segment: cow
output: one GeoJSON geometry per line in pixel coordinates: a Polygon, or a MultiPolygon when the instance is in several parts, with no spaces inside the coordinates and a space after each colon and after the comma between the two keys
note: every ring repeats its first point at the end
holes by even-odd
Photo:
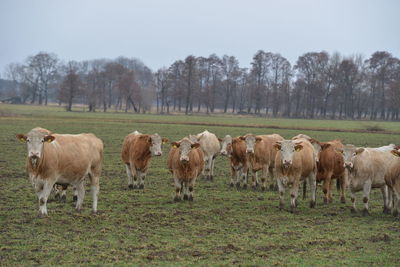
{"type": "Polygon", "coordinates": [[[183,199],[186,200],[193,201],[193,191],[195,183],[196,178],[202,173],[204,166],[204,154],[201,148],[199,143],[194,143],[185,137],[181,140],[176,142],[171,143],[171,148],[169,152],[167,164],[169,170],[173,176],[175,185],[176,193],[174,201],[179,202],[182,198],[181,194],[183,194],[183,199]]]}
{"type": "Polygon", "coordinates": [[[156,133],[151,135],[147,134],[143,134],[137,131],[135,131],[125,137],[122,145],[121,156],[122,160],[125,165],[128,181],[128,189],[144,189],[144,182],[151,160],[152,156],[162,156],[162,144],[168,142],[168,138],[162,138],[156,133]]]}
{"type": "Polygon", "coordinates": [[[246,142],[246,154],[248,159],[249,165],[253,175],[253,190],[257,187],[258,183],[257,172],[261,170],[262,174],[261,180],[262,184],[261,187],[262,191],[266,191],[267,177],[269,176],[272,182],[270,186],[271,191],[274,187],[274,176],[273,171],[275,163],[276,150],[274,148],[274,144],[278,141],[285,140],[281,136],[277,134],[265,135],[258,135],[248,134],[239,138],[246,142]]]}
{"type": "Polygon", "coordinates": [[[92,202],[92,207],[93,213],[97,213],[97,205],[99,189],[99,180],[101,172],[103,155],[103,142],[93,134],[87,133],[74,135],[64,134],[54,134],[47,130],[39,127],[33,129],[26,134],[16,134],[17,139],[27,144],[28,155],[27,156],[26,167],[30,180],[39,199],[39,216],[47,216],[47,201],[55,183],[64,185],[71,184],[76,186],[77,194],[78,198],[76,204],[76,208],[79,212],[82,207],[85,192],[84,185],[84,177],[89,176],[91,184],[92,202]]]}
{"type": "Polygon", "coordinates": [[[204,154],[205,165],[203,173],[204,177],[207,179],[212,181],[214,177],[214,170],[215,160],[220,151],[220,144],[219,140],[216,136],[216,135],[205,130],[205,131],[196,135],[190,135],[189,138],[192,142],[198,142],[204,154]]]}
{"type": "Polygon", "coordinates": [[[318,157],[317,164],[317,174],[316,179],[318,183],[323,181],[324,203],[332,202],[331,186],[331,182],[333,179],[337,179],[337,185],[338,191],[340,188],[340,199],[341,203],[345,203],[345,191],[347,184],[347,174],[344,167],[344,162],[343,157],[341,153],[336,150],[345,147],[339,139],[326,142],[320,142],[314,139],[310,139],[310,141],[313,145],[318,157]]]}
{"type": "Polygon", "coordinates": [[[396,149],[396,145],[394,144],[388,144],[390,145],[382,146],[377,148],[373,148],[373,149],[384,152],[389,152],[396,149]]]}
{"type": "Polygon", "coordinates": [[[297,199],[300,182],[306,179],[310,187],[311,198],[309,207],[314,208],[316,203],[316,177],[317,167],[312,144],[307,140],[303,138],[300,138],[296,140],[285,140],[276,142],[274,147],[277,151],[275,161],[275,172],[277,180],[280,199],[279,206],[281,210],[284,208],[284,199],[285,187],[292,185],[290,190],[291,202],[291,207],[290,211],[294,212],[297,205],[297,199]]]}
{"type": "Polygon", "coordinates": [[[226,135],[221,141],[222,146],[221,151],[221,155],[228,156],[230,160],[231,171],[231,175],[230,186],[232,187],[236,184],[236,188],[240,188],[240,181],[242,177],[243,183],[243,187],[246,188],[247,186],[247,179],[248,175],[249,165],[246,154],[246,145],[244,141],[239,138],[241,137],[236,137],[232,138],[230,135],[226,135]]]}
{"type": "MultiPolygon", "coordinates": [[[[390,163],[388,167],[384,177],[386,185],[389,187],[389,191],[391,195],[393,198],[393,215],[397,217],[399,215],[400,211],[400,151],[397,149],[393,149],[391,152],[395,157],[390,163]]],[[[389,202],[389,203],[389,207],[388,207],[390,210],[391,202],[389,202]]]]}
{"type": "Polygon", "coordinates": [[[343,154],[344,160],[344,166],[348,171],[349,186],[351,195],[352,206],[351,210],[352,214],[356,212],[355,195],[356,192],[363,191],[363,199],[364,205],[363,214],[364,216],[369,215],[369,209],[368,205],[370,192],[372,188],[379,188],[381,189],[384,201],[384,212],[387,213],[390,209],[390,202],[388,194],[388,189],[384,177],[389,164],[393,158],[390,152],[386,151],[380,151],[375,148],[369,148],[357,147],[349,144],[338,150],[343,154]]]}

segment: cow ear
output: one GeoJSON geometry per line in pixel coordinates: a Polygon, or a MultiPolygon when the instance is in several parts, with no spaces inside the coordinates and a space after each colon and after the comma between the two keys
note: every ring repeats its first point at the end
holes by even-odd
{"type": "Polygon", "coordinates": [[[200,147],[200,144],[199,143],[195,143],[191,145],[191,148],[196,148],[200,147]]]}
{"type": "Polygon", "coordinates": [[[19,141],[24,142],[26,142],[27,138],[27,136],[23,134],[17,134],[16,137],[19,141]]]}
{"type": "Polygon", "coordinates": [[[400,157],[400,152],[397,150],[392,150],[391,152],[394,156],[399,157],[400,157]]]}
{"type": "Polygon", "coordinates": [[[256,142],[258,142],[262,140],[262,139],[263,138],[259,137],[254,138],[256,139],[256,142]]]}
{"type": "Polygon", "coordinates": [[[335,151],[339,153],[344,154],[344,153],[343,149],[339,148],[336,148],[335,151]]]}
{"type": "Polygon", "coordinates": [[[45,141],[43,142],[47,142],[50,143],[54,141],[55,139],[55,137],[51,135],[46,135],[48,136],[45,136],[43,140],[45,141]]]}
{"type": "Polygon", "coordinates": [[[224,140],[220,138],[219,139],[218,137],[218,141],[221,142],[224,140]]]}
{"type": "Polygon", "coordinates": [[[296,144],[298,145],[295,145],[295,151],[298,152],[302,150],[303,148],[304,147],[300,144],[296,144]]]}
{"type": "Polygon", "coordinates": [[[357,155],[362,153],[365,149],[363,148],[360,148],[356,149],[355,153],[357,154],[357,155]]]}
{"type": "Polygon", "coordinates": [[[173,148],[177,148],[181,145],[177,142],[172,142],[171,145],[173,148]]]}
{"type": "Polygon", "coordinates": [[[281,149],[281,144],[280,143],[276,143],[275,145],[274,143],[274,147],[276,151],[280,151],[281,149]]]}
{"type": "Polygon", "coordinates": [[[323,143],[322,145],[321,143],[321,148],[322,150],[327,148],[331,146],[331,144],[327,143],[323,143]]]}
{"type": "Polygon", "coordinates": [[[165,144],[169,142],[168,138],[162,138],[162,143],[165,144]]]}
{"type": "Polygon", "coordinates": [[[308,141],[312,144],[316,144],[314,143],[320,144],[318,143],[320,142],[315,139],[312,138],[308,141]]]}
{"type": "Polygon", "coordinates": [[[245,140],[245,136],[240,136],[239,139],[241,140],[245,140]]]}

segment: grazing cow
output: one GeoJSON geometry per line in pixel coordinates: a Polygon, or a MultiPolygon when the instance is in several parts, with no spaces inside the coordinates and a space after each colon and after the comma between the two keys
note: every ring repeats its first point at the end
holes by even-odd
{"type": "Polygon", "coordinates": [[[127,135],[124,139],[122,147],[121,156],[122,160],[125,164],[128,180],[128,188],[133,189],[144,189],[144,182],[148,169],[150,165],[152,155],[157,156],[161,156],[162,152],[161,148],[162,144],[168,142],[168,139],[162,138],[156,133],[152,135],[142,134],[137,131],[127,135]]]}
{"type": "MultiPolygon", "coordinates": [[[[397,149],[395,149],[390,152],[396,157],[391,161],[385,174],[385,180],[386,184],[389,188],[390,193],[393,198],[393,214],[394,216],[398,216],[400,212],[400,151],[397,149]]],[[[391,205],[389,201],[389,209],[391,205]]]]}
{"type": "Polygon", "coordinates": [[[196,142],[200,144],[200,146],[203,151],[204,155],[205,165],[203,173],[205,177],[209,180],[213,180],[214,176],[214,169],[215,159],[220,151],[220,145],[219,140],[216,136],[216,135],[205,130],[205,131],[196,135],[190,135],[189,138],[192,142],[196,142]]]}
{"type": "Polygon", "coordinates": [[[317,174],[316,179],[318,183],[323,181],[324,203],[332,202],[331,185],[331,180],[337,179],[337,186],[340,191],[340,199],[342,203],[345,203],[345,191],[347,183],[347,175],[344,166],[344,162],[343,157],[341,153],[336,150],[345,147],[339,139],[327,142],[320,142],[314,139],[309,140],[313,145],[317,153],[318,160],[317,161],[317,167],[318,171],[317,174]]]}
{"type": "Polygon", "coordinates": [[[275,157],[277,152],[274,148],[274,144],[278,141],[285,140],[281,136],[277,134],[265,135],[258,135],[248,134],[239,138],[245,141],[246,145],[246,152],[250,168],[253,174],[253,188],[255,189],[258,184],[257,173],[260,169],[262,173],[261,181],[262,183],[261,187],[264,192],[266,188],[266,181],[268,174],[271,180],[270,188],[271,190],[274,188],[273,171],[275,163],[275,157]]]}
{"type": "Polygon", "coordinates": [[[33,185],[39,199],[39,214],[43,216],[47,215],[47,200],[55,183],[63,185],[70,184],[76,186],[78,197],[76,205],[77,211],[81,210],[85,192],[84,185],[84,178],[88,175],[91,181],[92,203],[92,207],[94,214],[97,210],[97,198],[99,191],[99,178],[101,173],[101,169],[103,156],[103,142],[93,134],[79,134],[75,135],[61,134],[52,134],[47,130],[40,128],[34,128],[27,134],[17,134],[16,137],[27,144],[28,153],[26,166],[29,177],[33,185]]]}
{"type": "Polygon", "coordinates": [[[344,159],[344,167],[348,169],[349,186],[350,188],[352,205],[351,212],[356,213],[355,197],[355,193],[359,191],[363,191],[363,200],[364,204],[363,215],[369,215],[368,205],[371,188],[380,188],[382,192],[384,201],[384,213],[388,212],[390,209],[390,204],[387,187],[385,181],[384,176],[389,165],[393,157],[390,152],[384,151],[380,151],[374,148],[359,148],[352,145],[346,145],[344,148],[339,150],[343,153],[344,159]]]}
{"type": "Polygon", "coordinates": [[[310,187],[311,198],[310,205],[311,209],[315,207],[316,199],[315,193],[316,185],[316,171],[317,173],[316,161],[314,157],[313,146],[308,140],[302,138],[295,140],[285,140],[276,142],[274,146],[277,151],[275,162],[275,173],[277,178],[278,188],[280,196],[280,209],[284,209],[284,198],[285,186],[292,185],[290,190],[291,202],[291,211],[293,212],[297,205],[297,198],[300,181],[306,179],[310,187]]]}
{"type": "Polygon", "coordinates": [[[181,193],[183,193],[183,199],[186,200],[193,201],[193,190],[195,183],[196,178],[202,173],[204,166],[204,154],[201,148],[199,143],[195,143],[191,142],[188,138],[184,138],[177,142],[171,143],[171,148],[169,152],[168,159],[168,168],[173,175],[176,190],[176,194],[174,200],[179,202],[181,199],[181,193]]]}
{"type": "Polygon", "coordinates": [[[245,142],[238,137],[233,138],[229,135],[227,135],[220,141],[222,142],[221,155],[228,156],[230,160],[231,170],[231,176],[230,185],[232,188],[235,184],[235,177],[236,179],[236,187],[240,189],[240,181],[243,177],[243,187],[245,188],[247,187],[248,167],[249,165],[247,160],[246,151],[246,146],[245,142]]]}

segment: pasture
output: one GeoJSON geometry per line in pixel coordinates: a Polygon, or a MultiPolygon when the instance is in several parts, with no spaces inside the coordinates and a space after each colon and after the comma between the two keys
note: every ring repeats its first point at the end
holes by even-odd
{"type": "MultiPolygon", "coordinates": [[[[163,146],[163,157],[153,158],[144,190],[128,190],[125,169],[120,158],[121,146],[124,136],[135,130],[145,133],[157,133],[173,142],[187,135],[200,132],[206,129],[220,137],[229,134],[233,136],[249,133],[260,134],[277,133],[288,139],[301,132],[323,141],[341,137],[343,142],[363,146],[378,146],[394,143],[400,144],[400,123],[274,119],[222,116],[139,115],[119,113],[101,113],[64,112],[62,108],[0,105],[0,266],[22,265],[26,266],[41,265],[111,265],[222,266],[301,265],[396,266],[400,259],[400,220],[382,213],[382,199],[380,190],[372,190],[370,206],[371,217],[363,217],[360,212],[355,215],[349,214],[350,200],[347,193],[347,204],[341,204],[335,189],[333,203],[327,205],[322,202],[323,193],[319,185],[317,192],[317,205],[315,209],[309,209],[307,200],[300,199],[299,212],[295,214],[278,210],[278,192],[266,192],[229,188],[230,173],[228,159],[218,156],[216,164],[216,173],[213,183],[199,177],[194,190],[194,202],[173,203],[174,192],[173,179],[165,167],[169,144],[163,146]],[[92,132],[103,140],[105,149],[97,215],[91,215],[91,194],[86,194],[83,211],[79,214],[75,211],[72,201],[72,190],[68,190],[67,203],[48,202],[49,217],[37,218],[38,202],[25,171],[26,146],[15,139],[15,133],[26,133],[37,125],[58,133],[71,133],[92,132]],[[375,125],[384,130],[379,133],[351,132],[355,129],[362,130],[375,125]],[[285,126],[285,129],[254,128],[250,126],[263,125],[285,126]],[[187,125],[188,122],[224,124],[224,126],[187,125]],[[315,128],[343,129],[342,132],[312,130],[315,128]],[[304,127],[310,130],[294,130],[290,127],[304,127]]],[[[357,193],[357,208],[362,209],[362,196],[357,193]]],[[[289,204],[289,199],[286,195],[286,208],[289,204]]]]}

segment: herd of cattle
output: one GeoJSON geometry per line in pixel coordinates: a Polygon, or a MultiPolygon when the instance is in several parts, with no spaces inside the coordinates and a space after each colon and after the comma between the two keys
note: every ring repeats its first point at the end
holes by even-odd
{"type": "MultiPolygon", "coordinates": [[[[320,142],[304,134],[300,134],[287,141],[278,134],[264,135],[247,134],[243,136],[233,137],[227,135],[221,140],[207,130],[196,135],[190,135],[176,142],[172,142],[167,161],[168,168],[174,178],[176,194],[174,200],[178,202],[182,199],[192,201],[196,178],[201,175],[213,181],[215,160],[218,154],[229,157],[231,170],[230,186],[247,188],[248,176],[252,177],[252,188],[260,186],[263,191],[269,187],[272,191],[277,185],[280,199],[279,208],[284,209],[284,195],[287,188],[290,192],[290,209],[295,211],[300,186],[303,182],[303,199],[306,194],[306,186],[310,191],[310,208],[316,207],[316,182],[323,182],[324,202],[332,202],[331,181],[335,178],[337,187],[340,191],[340,201],[345,203],[345,190],[349,186],[352,204],[351,212],[356,212],[355,193],[363,190],[364,214],[368,214],[369,195],[372,188],[380,188],[383,195],[385,213],[393,212],[396,217],[400,210],[400,147],[392,144],[377,148],[367,148],[345,145],[339,140],[320,142]]],[[[39,215],[47,215],[47,200],[53,189],[61,187],[61,197],[65,199],[65,193],[68,185],[73,185],[76,198],[76,209],[81,210],[85,192],[85,177],[89,177],[93,202],[92,207],[93,212],[97,212],[97,201],[99,190],[99,178],[101,173],[103,154],[103,142],[93,134],[56,134],[42,128],[35,128],[26,134],[16,134],[17,139],[27,144],[28,153],[26,166],[29,176],[39,200],[39,215]]],[[[162,156],[162,144],[167,143],[168,139],[162,138],[157,134],[142,134],[136,131],[125,137],[122,147],[121,158],[125,165],[128,179],[128,187],[132,189],[142,189],[152,156],[162,156]]]]}

